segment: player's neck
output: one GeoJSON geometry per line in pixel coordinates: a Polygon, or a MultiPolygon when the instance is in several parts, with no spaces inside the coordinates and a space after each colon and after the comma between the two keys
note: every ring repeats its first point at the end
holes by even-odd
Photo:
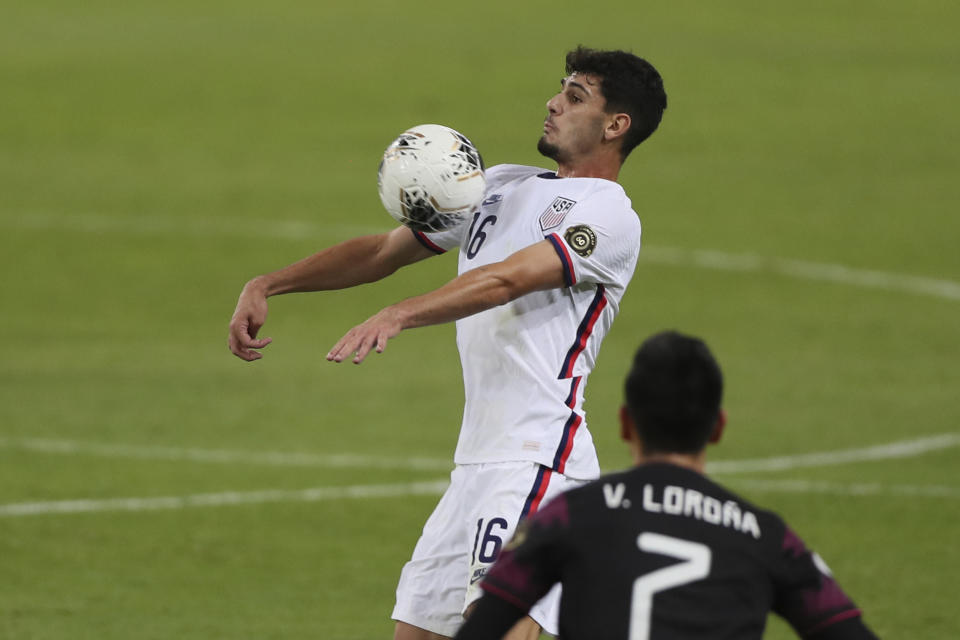
{"type": "Polygon", "coordinates": [[[704,450],[697,454],[667,453],[646,453],[641,450],[634,452],[634,460],[637,466],[652,463],[666,463],[687,468],[702,474],[705,473],[706,459],[704,450]]]}
{"type": "Polygon", "coordinates": [[[605,179],[616,182],[622,165],[618,155],[612,156],[606,155],[599,157],[587,157],[558,164],[556,175],[561,178],[585,177],[605,179]]]}

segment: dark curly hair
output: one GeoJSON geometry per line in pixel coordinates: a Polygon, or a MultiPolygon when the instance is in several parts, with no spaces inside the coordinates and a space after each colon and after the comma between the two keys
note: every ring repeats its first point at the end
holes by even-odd
{"type": "Polygon", "coordinates": [[[593,75],[600,79],[600,90],[606,101],[606,113],[622,112],[631,115],[631,125],[624,137],[621,149],[621,157],[625,158],[638,145],[650,136],[658,126],[668,103],[661,76],[649,62],[631,53],[619,50],[602,51],[579,46],[566,54],[566,74],[578,73],[593,75]]]}

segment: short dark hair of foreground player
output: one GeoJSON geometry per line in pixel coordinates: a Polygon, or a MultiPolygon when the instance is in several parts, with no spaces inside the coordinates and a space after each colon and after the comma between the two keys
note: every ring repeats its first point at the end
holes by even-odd
{"type": "Polygon", "coordinates": [[[706,445],[719,439],[727,420],[721,406],[723,374],[703,341],[671,331],[647,339],[637,352],[626,382],[626,403],[620,413],[622,435],[630,447],[637,466],[562,494],[522,524],[482,583],[485,593],[456,637],[463,640],[498,638],[558,581],[564,586],[560,610],[560,635],[564,640],[645,639],[694,640],[717,638],[761,639],[769,610],[785,618],[802,638],[813,640],[877,640],[862,621],[860,612],[836,583],[826,566],[775,513],[756,507],[703,476],[706,445]]]}

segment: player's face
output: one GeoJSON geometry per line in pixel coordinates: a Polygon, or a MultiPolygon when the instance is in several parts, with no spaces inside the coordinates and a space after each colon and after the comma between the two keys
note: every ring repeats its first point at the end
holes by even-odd
{"type": "Polygon", "coordinates": [[[545,119],[543,133],[538,143],[540,153],[560,163],[568,163],[593,151],[601,142],[608,115],[604,110],[606,102],[600,90],[600,78],[587,74],[574,73],[561,80],[561,91],[547,102],[548,115],[545,119]]]}

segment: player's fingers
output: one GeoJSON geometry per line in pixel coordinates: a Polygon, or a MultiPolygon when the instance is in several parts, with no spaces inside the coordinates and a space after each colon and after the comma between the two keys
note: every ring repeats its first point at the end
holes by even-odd
{"type": "Polygon", "coordinates": [[[347,346],[353,332],[352,330],[343,337],[331,348],[326,357],[327,360],[339,363],[343,360],[344,354],[348,354],[352,352],[352,349],[347,351],[347,346]]]}
{"type": "Polygon", "coordinates": [[[246,361],[251,361],[256,360],[262,358],[262,354],[256,351],[248,350],[250,349],[235,348],[231,347],[231,352],[238,357],[246,361]]]}
{"type": "Polygon", "coordinates": [[[272,338],[268,338],[257,339],[252,336],[246,323],[232,323],[230,327],[228,342],[228,346],[231,352],[238,357],[247,361],[256,360],[262,358],[262,354],[252,350],[264,348],[272,342],[272,338]]]}
{"type": "Polygon", "coordinates": [[[252,339],[252,335],[256,335],[250,333],[249,325],[245,322],[239,322],[235,321],[230,323],[229,332],[230,338],[232,342],[242,347],[247,346],[252,339]]]}
{"type": "Polygon", "coordinates": [[[250,349],[244,348],[240,348],[234,351],[235,355],[246,361],[253,361],[262,358],[262,354],[257,351],[250,349]]]}
{"type": "Polygon", "coordinates": [[[364,336],[364,337],[357,346],[356,350],[356,354],[353,360],[354,364],[361,364],[365,358],[377,342],[371,336],[364,336]]]}
{"type": "Polygon", "coordinates": [[[261,359],[264,355],[255,349],[263,348],[270,344],[273,340],[269,338],[254,340],[249,343],[249,347],[245,350],[247,362],[261,359]]]}
{"type": "Polygon", "coordinates": [[[243,359],[248,359],[247,351],[244,347],[240,336],[235,332],[232,329],[228,338],[228,347],[233,354],[243,359]]]}
{"type": "Polygon", "coordinates": [[[386,333],[382,332],[377,336],[376,349],[377,353],[382,353],[385,349],[389,338],[386,333]]]}
{"type": "Polygon", "coordinates": [[[334,345],[326,355],[326,360],[329,361],[336,362],[336,355],[338,352],[338,346],[334,345]]]}

